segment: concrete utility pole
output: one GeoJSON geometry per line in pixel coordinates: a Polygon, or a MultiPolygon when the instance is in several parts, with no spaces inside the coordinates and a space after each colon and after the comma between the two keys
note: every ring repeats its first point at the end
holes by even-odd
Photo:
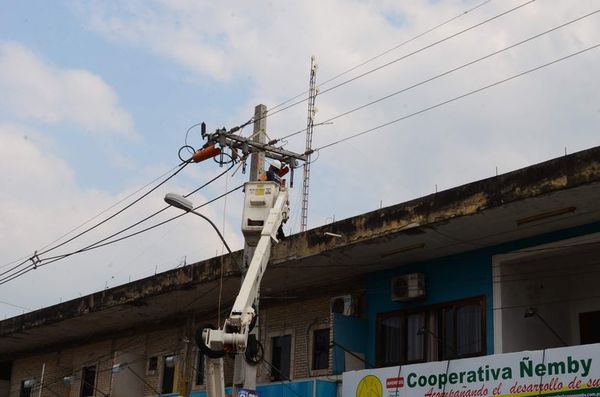
{"type": "MultiPolygon", "coordinates": [[[[260,104],[255,107],[254,120],[254,127],[252,137],[253,141],[265,144],[266,142],[266,121],[267,109],[266,105],[260,104]]],[[[252,154],[251,158],[250,172],[249,181],[257,181],[260,176],[264,172],[265,154],[263,150],[252,154]]]]}
{"type": "MultiPolygon", "coordinates": [[[[243,354],[239,354],[235,356],[233,384],[234,384],[233,396],[237,396],[237,389],[243,387],[254,390],[256,389],[256,365],[247,365],[243,354]]],[[[252,141],[262,144],[266,144],[267,136],[266,132],[267,108],[264,104],[260,104],[255,107],[254,120],[254,127],[252,137],[252,141]]],[[[259,151],[251,154],[251,159],[249,181],[258,181],[260,177],[265,171],[265,151],[259,151]]],[[[250,246],[245,240],[242,268],[242,283],[246,272],[255,252],[256,246],[250,246]]],[[[250,333],[255,335],[258,341],[258,326],[250,333]]],[[[258,314],[258,299],[255,306],[258,314]]]]}

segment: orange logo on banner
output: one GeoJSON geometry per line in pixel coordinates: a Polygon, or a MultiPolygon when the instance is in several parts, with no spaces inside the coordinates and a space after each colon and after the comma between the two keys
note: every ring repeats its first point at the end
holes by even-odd
{"type": "Polygon", "coordinates": [[[382,385],[380,381],[376,376],[372,375],[367,375],[358,383],[356,391],[356,397],[383,397],[383,389],[382,385]]]}

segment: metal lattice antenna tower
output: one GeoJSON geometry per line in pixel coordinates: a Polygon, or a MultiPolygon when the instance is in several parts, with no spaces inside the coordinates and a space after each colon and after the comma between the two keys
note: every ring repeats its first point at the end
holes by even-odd
{"type": "MultiPolygon", "coordinates": [[[[304,153],[310,153],[312,141],[315,113],[315,100],[318,93],[318,89],[316,86],[316,72],[318,67],[315,61],[315,57],[311,55],[310,79],[308,105],[308,111],[306,135],[306,152],[304,153]]],[[[307,154],[307,159],[303,167],[303,191],[302,200],[301,223],[301,230],[302,232],[307,230],[308,209],[310,172],[311,160],[310,162],[311,155],[307,154]]]]}

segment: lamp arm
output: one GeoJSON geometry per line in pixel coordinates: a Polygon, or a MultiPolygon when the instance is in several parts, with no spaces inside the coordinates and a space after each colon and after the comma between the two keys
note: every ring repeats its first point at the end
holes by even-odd
{"type": "Polygon", "coordinates": [[[216,232],[226,248],[229,253],[236,264],[237,265],[239,266],[239,264],[234,256],[232,251],[221,233],[218,228],[214,223],[214,222],[204,215],[194,210],[192,210],[188,211],[202,218],[208,222],[213,228],[216,232]]]}

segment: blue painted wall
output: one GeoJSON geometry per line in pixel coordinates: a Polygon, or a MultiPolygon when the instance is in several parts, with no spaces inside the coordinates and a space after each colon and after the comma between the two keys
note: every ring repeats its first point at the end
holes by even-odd
{"type": "MultiPolygon", "coordinates": [[[[333,346],[333,370],[334,374],[341,374],[346,370],[345,365],[345,352],[343,348],[355,353],[362,353],[366,359],[367,345],[367,336],[368,324],[367,320],[355,317],[350,317],[338,314],[334,314],[334,331],[333,340],[341,346],[333,346]]],[[[372,367],[365,364],[365,368],[372,367]]]]}
{"type": "Polygon", "coordinates": [[[369,362],[375,362],[376,330],[376,318],[378,314],[382,313],[421,307],[478,296],[485,296],[486,306],[486,339],[488,355],[493,353],[492,281],[491,256],[483,252],[469,252],[469,253],[448,257],[433,261],[402,266],[396,269],[377,273],[369,275],[366,280],[367,288],[368,310],[367,316],[369,325],[367,333],[367,341],[368,345],[367,358],[369,362]],[[415,272],[425,273],[427,298],[413,303],[401,303],[392,301],[390,280],[394,277],[415,272]]]}
{"type": "Polygon", "coordinates": [[[600,222],[569,229],[543,234],[530,238],[516,241],[492,247],[441,258],[430,261],[400,266],[395,269],[371,274],[366,277],[367,295],[367,325],[366,351],[367,361],[375,363],[376,333],[376,316],[380,313],[416,308],[478,296],[485,296],[486,306],[486,336],[487,354],[493,354],[493,298],[492,259],[494,255],[589,234],[600,232],[600,222]],[[391,301],[391,291],[390,280],[394,277],[415,272],[424,273],[426,278],[426,286],[427,298],[414,303],[400,303],[391,301]]]}

